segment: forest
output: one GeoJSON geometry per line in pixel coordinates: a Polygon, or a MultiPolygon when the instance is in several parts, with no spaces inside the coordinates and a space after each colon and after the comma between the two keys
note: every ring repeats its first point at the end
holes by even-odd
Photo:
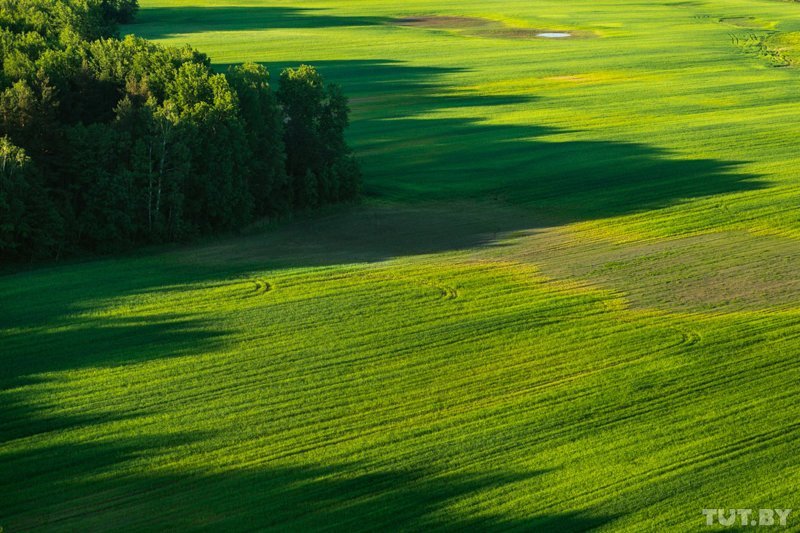
{"type": "Polygon", "coordinates": [[[305,65],[282,71],[276,85],[263,65],[250,63],[233,66],[223,73],[213,71],[208,56],[190,47],[165,47],[135,36],[119,37],[119,25],[132,21],[138,9],[137,0],[0,0],[0,261],[56,259],[82,253],[110,253],[146,244],[182,241],[217,232],[236,230],[259,218],[275,218],[297,211],[357,198],[362,172],[343,135],[348,125],[348,100],[337,85],[326,83],[316,68],[305,65]]]}

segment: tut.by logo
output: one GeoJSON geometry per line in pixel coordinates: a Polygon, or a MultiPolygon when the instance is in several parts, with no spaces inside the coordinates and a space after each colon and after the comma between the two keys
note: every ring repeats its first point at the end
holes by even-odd
{"type": "Polygon", "coordinates": [[[711,526],[718,524],[718,525],[731,527],[736,525],[756,527],[757,526],[786,526],[791,509],[703,509],[702,512],[706,519],[706,525],[711,526]]]}

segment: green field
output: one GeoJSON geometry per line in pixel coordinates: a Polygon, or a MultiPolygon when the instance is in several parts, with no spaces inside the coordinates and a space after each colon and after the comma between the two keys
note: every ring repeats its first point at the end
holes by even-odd
{"type": "Polygon", "coordinates": [[[26,271],[0,278],[0,524],[5,530],[134,531],[199,528],[214,530],[411,530],[676,531],[707,530],[702,508],[798,508],[800,479],[800,150],[800,4],[775,0],[642,1],[638,0],[511,0],[486,2],[355,0],[143,0],[137,23],[125,31],[170,44],[188,43],[209,54],[217,68],[245,61],[264,62],[274,75],[283,67],[311,63],[352,98],[350,140],[364,166],[364,202],[202,243],[26,271]],[[572,39],[536,38],[547,30],[574,32],[572,39]]]}

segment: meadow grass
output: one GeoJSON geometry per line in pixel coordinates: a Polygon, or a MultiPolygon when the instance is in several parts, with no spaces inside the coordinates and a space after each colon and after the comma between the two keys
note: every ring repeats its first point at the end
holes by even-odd
{"type": "Polygon", "coordinates": [[[683,531],[705,529],[702,508],[797,508],[800,369],[800,231],[797,139],[800,127],[794,48],[800,28],[800,4],[767,0],[721,0],[655,3],[620,0],[465,2],[144,0],[138,21],[126,31],[172,44],[189,43],[208,53],[217,68],[245,61],[263,61],[275,75],[281,67],[309,63],[346,89],[353,109],[350,137],[365,171],[365,202],[241,236],[12,274],[0,278],[0,338],[4,371],[0,379],[0,525],[9,530],[315,529],[683,531]],[[540,31],[572,31],[571,39],[536,39],[540,31]]]}

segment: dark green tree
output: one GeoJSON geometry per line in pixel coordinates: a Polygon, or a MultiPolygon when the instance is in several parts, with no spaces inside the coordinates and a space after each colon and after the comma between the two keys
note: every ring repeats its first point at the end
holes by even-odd
{"type": "Polygon", "coordinates": [[[269,72],[262,65],[248,63],[230,68],[226,75],[229,83],[237,95],[240,112],[249,150],[250,164],[247,178],[249,190],[253,198],[256,215],[275,214],[287,211],[290,207],[288,183],[283,135],[283,116],[269,82],[269,72]]]}
{"type": "Polygon", "coordinates": [[[30,159],[23,150],[11,143],[8,137],[0,137],[0,257],[20,258],[26,256],[38,257],[57,253],[62,240],[60,217],[48,196],[30,159]]]}
{"type": "Polygon", "coordinates": [[[295,206],[302,208],[352,198],[357,194],[359,188],[360,172],[343,135],[348,123],[349,110],[347,100],[338,86],[331,84],[326,85],[322,77],[316,69],[305,64],[296,69],[286,69],[281,74],[281,81],[278,97],[286,116],[285,140],[287,153],[287,170],[293,182],[295,206]]]}

